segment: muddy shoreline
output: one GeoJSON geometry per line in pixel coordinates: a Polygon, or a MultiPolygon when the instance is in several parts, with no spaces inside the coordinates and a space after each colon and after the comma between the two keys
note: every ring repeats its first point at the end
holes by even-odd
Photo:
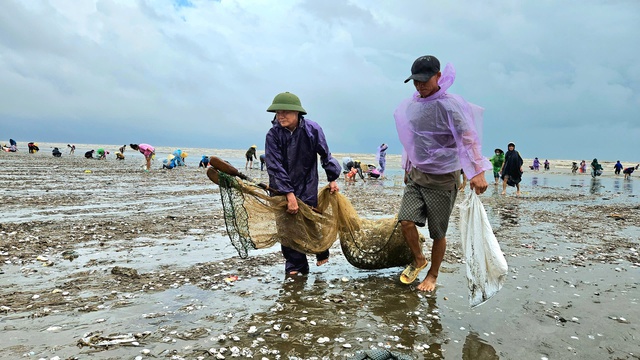
{"type": "MultiPolygon", "coordinates": [[[[399,268],[371,271],[357,270],[347,263],[336,243],[329,266],[313,267],[310,276],[284,278],[282,260],[277,248],[254,251],[248,259],[240,259],[226,237],[218,190],[201,171],[191,166],[170,171],[141,172],[139,161],[93,161],[77,157],[52,158],[49,154],[1,153],[0,200],[4,207],[0,226],[0,328],[3,332],[0,358],[118,359],[127,358],[211,359],[237,357],[259,359],[345,359],[359,350],[384,348],[420,359],[560,359],[640,359],[639,335],[640,309],[640,202],[630,183],[597,182],[584,177],[574,181],[565,174],[539,174],[535,184],[527,177],[523,197],[503,196],[492,186],[482,198],[510,268],[509,281],[498,295],[480,307],[469,310],[455,210],[452,217],[447,255],[435,294],[422,294],[398,282],[399,268]]],[[[391,216],[397,211],[402,193],[401,179],[392,177],[386,181],[339,185],[363,217],[391,216]]],[[[254,177],[263,176],[259,170],[251,170],[254,177]]]]}

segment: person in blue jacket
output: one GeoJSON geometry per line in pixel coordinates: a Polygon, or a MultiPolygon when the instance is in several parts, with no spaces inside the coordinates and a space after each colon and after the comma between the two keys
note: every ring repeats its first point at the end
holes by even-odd
{"type": "Polygon", "coordinates": [[[175,158],[174,159],[174,166],[183,166],[185,165],[184,160],[183,153],[181,149],[175,149],[172,154],[175,158]]]}
{"type": "Polygon", "coordinates": [[[205,155],[202,155],[202,157],[199,163],[199,168],[207,168],[209,164],[209,157],[205,155]]]}
{"type": "MultiPolygon", "coordinates": [[[[287,212],[294,216],[299,210],[296,197],[306,204],[312,206],[317,206],[319,177],[317,163],[319,154],[322,168],[325,170],[332,194],[339,190],[336,180],[340,177],[341,169],[340,163],[332,156],[326,141],[324,133],[320,125],[303,117],[308,113],[302,106],[299,98],[292,93],[287,92],[276,95],[267,111],[275,114],[272,127],[266,135],[265,148],[267,172],[269,176],[269,186],[285,195],[288,203],[287,212]]],[[[285,259],[285,272],[290,275],[301,273],[305,274],[309,272],[309,267],[306,254],[282,245],[282,252],[285,259]]],[[[316,265],[320,266],[328,262],[329,250],[316,255],[316,265]]]]}
{"type": "Polygon", "coordinates": [[[615,175],[619,175],[622,169],[623,169],[623,165],[621,164],[619,160],[618,160],[614,166],[614,170],[615,175]]]}

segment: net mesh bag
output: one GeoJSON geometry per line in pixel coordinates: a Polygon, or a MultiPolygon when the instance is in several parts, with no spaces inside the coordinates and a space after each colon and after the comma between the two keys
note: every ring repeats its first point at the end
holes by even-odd
{"type": "MultiPolygon", "coordinates": [[[[318,206],[313,208],[298,200],[299,212],[294,215],[287,213],[287,201],[284,195],[271,196],[254,183],[238,179],[218,170],[219,184],[224,213],[225,224],[229,238],[241,258],[247,258],[249,250],[254,249],[268,248],[278,243],[306,254],[318,254],[330,248],[339,237],[342,251],[350,264],[361,269],[379,269],[407,265],[414,259],[398,226],[396,217],[374,220],[360,218],[347,198],[339,193],[331,194],[328,185],[319,191],[318,206]]],[[[421,244],[425,239],[420,235],[421,244]]]]}

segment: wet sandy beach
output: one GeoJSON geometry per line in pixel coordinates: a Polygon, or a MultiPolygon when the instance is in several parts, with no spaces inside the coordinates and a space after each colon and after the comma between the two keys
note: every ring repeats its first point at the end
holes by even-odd
{"type": "MultiPolygon", "coordinates": [[[[84,159],[79,147],[74,157],[53,158],[48,147],[39,153],[0,153],[0,201],[4,209],[0,222],[0,359],[230,359],[346,359],[359,350],[383,348],[419,359],[640,359],[640,183],[607,175],[593,180],[587,175],[571,175],[568,166],[553,167],[549,173],[525,173],[521,198],[510,188],[506,197],[492,184],[482,199],[509,265],[509,276],[504,288],[484,305],[469,309],[458,227],[458,210],[454,210],[448,234],[447,255],[434,294],[421,293],[397,281],[402,268],[362,271],[349,265],[335,243],[329,265],[313,267],[310,275],[285,279],[283,261],[278,248],[253,251],[248,259],[240,259],[226,236],[219,192],[196,163],[204,149],[191,149],[189,166],[166,171],[157,160],[150,174],[141,170],[142,157],[127,152],[126,161],[84,159]]],[[[340,183],[342,193],[350,199],[362,217],[393,216],[398,209],[403,189],[399,169],[392,164],[386,181],[340,183]]],[[[243,169],[243,151],[222,151],[217,154],[243,169]]],[[[267,175],[256,169],[248,173],[256,179],[267,175]]]]}

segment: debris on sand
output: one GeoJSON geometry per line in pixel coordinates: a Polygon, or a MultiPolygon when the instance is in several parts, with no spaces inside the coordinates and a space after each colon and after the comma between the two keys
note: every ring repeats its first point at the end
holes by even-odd
{"type": "Polygon", "coordinates": [[[136,279],[140,278],[140,276],[137,271],[137,270],[131,268],[116,266],[110,272],[114,275],[123,276],[131,278],[136,279]]]}
{"type": "Polygon", "coordinates": [[[138,346],[140,345],[139,341],[144,339],[152,333],[148,331],[142,333],[130,334],[132,333],[124,334],[120,334],[102,335],[101,331],[86,333],[82,338],[78,340],[77,346],[80,347],[87,346],[97,348],[107,348],[118,345],[131,346],[138,346]]]}

